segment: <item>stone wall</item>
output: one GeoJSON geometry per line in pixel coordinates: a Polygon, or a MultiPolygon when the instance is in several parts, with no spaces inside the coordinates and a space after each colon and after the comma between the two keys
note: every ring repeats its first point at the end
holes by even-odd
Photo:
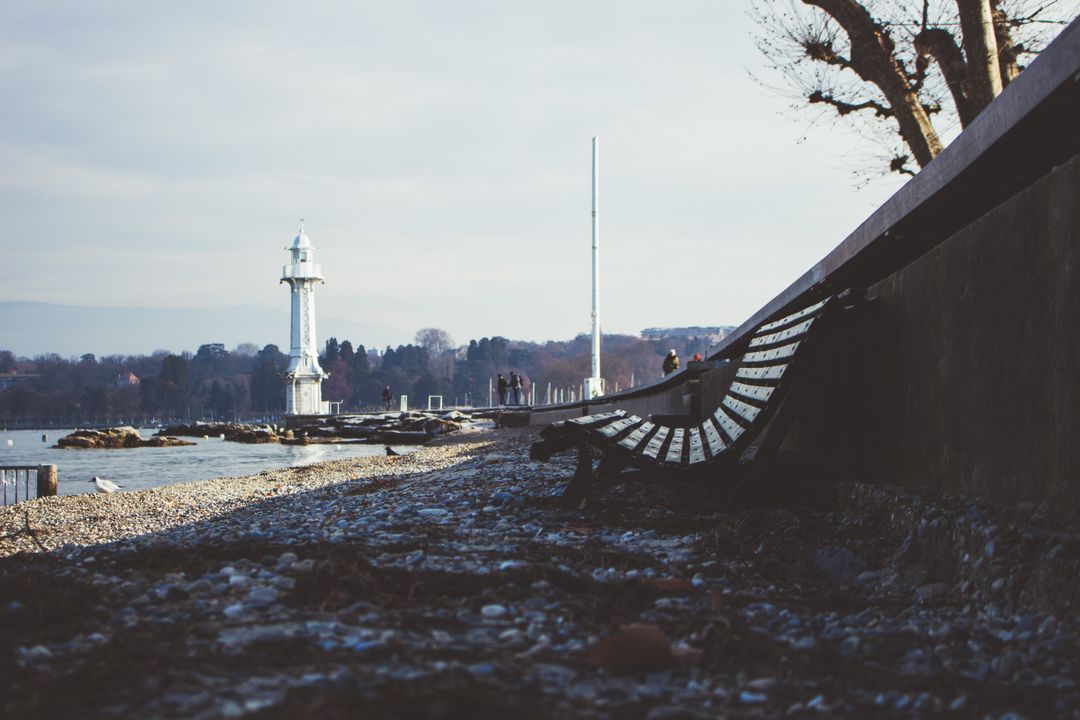
{"type": "Polygon", "coordinates": [[[871,436],[884,478],[908,486],[928,486],[946,491],[978,494],[999,502],[1046,501],[1071,511],[1080,491],[1080,254],[1080,157],[1075,157],[870,290],[885,302],[885,332],[875,363],[882,375],[872,387],[881,410],[878,431],[871,436]]]}

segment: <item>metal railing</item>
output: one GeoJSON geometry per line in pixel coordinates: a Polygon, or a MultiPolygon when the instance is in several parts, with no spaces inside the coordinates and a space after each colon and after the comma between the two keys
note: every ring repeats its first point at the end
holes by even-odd
{"type": "Polygon", "coordinates": [[[3,505],[14,504],[31,499],[31,472],[35,473],[35,483],[36,497],[56,495],[57,489],[57,476],[56,465],[12,465],[10,466],[0,466],[0,484],[2,488],[3,505]],[[20,499],[20,486],[23,494],[20,499]]]}

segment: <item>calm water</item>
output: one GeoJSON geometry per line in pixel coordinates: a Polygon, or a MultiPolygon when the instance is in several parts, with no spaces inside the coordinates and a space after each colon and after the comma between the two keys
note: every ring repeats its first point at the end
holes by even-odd
{"type": "MultiPolygon", "coordinates": [[[[114,481],[125,490],[141,489],[210,478],[251,475],[265,470],[308,465],[313,463],[350,457],[378,455],[385,452],[384,446],[353,444],[291,446],[275,444],[246,445],[218,439],[181,438],[198,444],[191,446],[166,448],[98,449],[64,450],[52,448],[57,440],[74,430],[18,430],[0,432],[0,465],[24,465],[57,464],[60,495],[68,495],[94,491],[89,479],[95,475],[114,481]],[[49,442],[42,442],[42,435],[47,433],[49,442]]],[[[140,430],[144,439],[152,436],[157,429],[140,430]]],[[[35,493],[34,476],[31,472],[31,497],[35,493]]],[[[409,452],[414,448],[394,447],[398,452],[409,452]]]]}

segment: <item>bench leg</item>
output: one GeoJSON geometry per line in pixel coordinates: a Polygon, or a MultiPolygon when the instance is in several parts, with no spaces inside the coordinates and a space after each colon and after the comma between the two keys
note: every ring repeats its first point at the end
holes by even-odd
{"type": "Polygon", "coordinates": [[[581,440],[578,444],[578,462],[575,473],[570,482],[561,495],[561,504],[576,509],[583,509],[595,479],[595,473],[593,468],[591,451],[587,443],[581,440]]]}

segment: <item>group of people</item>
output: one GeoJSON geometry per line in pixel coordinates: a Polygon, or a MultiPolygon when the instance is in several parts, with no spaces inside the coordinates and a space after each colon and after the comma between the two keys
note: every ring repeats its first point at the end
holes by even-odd
{"type": "MultiPolygon", "coordinates": [[[[680,361],[675,349],[671,349],[662,362],[662,371],[665,376],[670,374],[680,368],[680,361]]],[[[702,361],[702,357],[700,353],[695,353],[691,362],[698,362],[702,361]]]]}
{"type": "Polygon", "coordinates": [[[504,377],[502,373],[497,373],[496,387],[498,394],[499,405],[521,405],[524,392],[524,379],[514,371],[510,371],[509,381],[504,377]]]}
{"type": "MultiPolygon", "coordinates": [[[[497,374],[496,385],[499,405],[521,405],[524,397],[524,379],[515,371],[510,371],[508,380],[501,372],[497,374]]],[[[663,374],[668,375],[680,368],[680,361],[675,349],[671,349],[664,359],[662,366],[663,374]]],[[[393,402],[393,396],[390,386],[386,385],[382,393],[382,399],[386,410],[390,412],[393,402]]],[[[701,354],[695,354],[693,360],[701,361],[701,354]]]]}

